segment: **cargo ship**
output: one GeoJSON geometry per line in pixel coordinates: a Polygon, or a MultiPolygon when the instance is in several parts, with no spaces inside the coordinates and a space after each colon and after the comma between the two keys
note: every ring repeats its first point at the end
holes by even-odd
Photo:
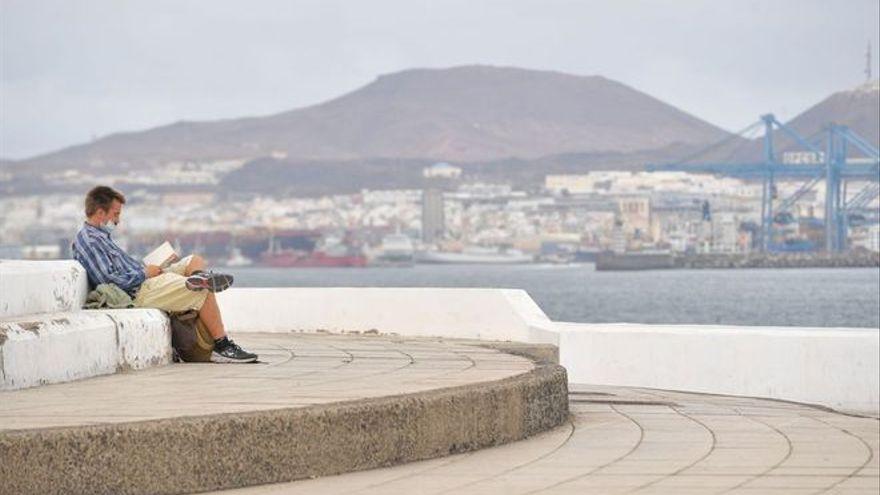
{"type": "Polygon", "coordinates": [[[243,255],[239,248],[232,248],[229,256],[226,260],[221,262],[221,266],[230,267],[244,267],[249,266],[253,264],[253,260],[243,255]]]}
{"type": "Polygon", "coordinates": [[[504,250],[496,248],[468,247],[459,252],[430,250],[421,251],[415,252],[415,259],[417,263],[434,264],[517,264],[530,263],[534,261],[534,257],[514,249],[504,250]]]}
{"type": "Polygon", "coordinates": [[[327,243],[310,251],[295,249],[277,249],[274,243],[270,243],[270,249],[261,256],[262,264],[273,267],[288,268],[300,267],[304,268],[325,267],[364,267],[367,263],[366,257],[361,253],[343,244],[327,243]]]}
{"type": "Polygon", "coordinates": [[[637,251],[621,253],[605,252],[598,253],[595,263],[596,263],[596,271],[652,270],[657,269],[668,269],[675,268],[675,257],[670,251],[637,251]]]}
{"type": "Polygon", "coordinates": [[[284,250],[276,253],[266,253],[261,257],[262,264],[273,267],[360,267],[366,266],[366,259],[363,255],[351,254],[333,254],[321,251],[316,251],[308,252],[292,250],[284,250]]]}
{"type": "Polygon", "coordinates": [[[414,248],[412,240],[405,234],[396,233],[384,236],[381,243],[378,248],[370,253],[372,259],[371,264],[378,266],[411,266],[414,262],[414,248]]]}

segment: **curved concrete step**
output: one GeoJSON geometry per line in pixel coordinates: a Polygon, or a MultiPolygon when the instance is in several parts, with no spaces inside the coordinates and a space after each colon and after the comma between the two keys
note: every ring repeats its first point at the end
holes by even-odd
{"type": "Polygon", "coordinates": [[[170,323],[164,313],[154,309],[126,309],[122,310],[96,310],[47,313],[0,319],[0,390],[13,390],[110,374],[129,369],[141,369],[170,363],[172,358],[170,323]]]}
{"type": "Polygon", "coordinates": [[[241,344],[260,353],[265,363],[254,365],[179,365],[35,389],[0,393],[0,489],[0,493],[187,493],[309,478],[427,459],[518,440],[559,425],[568,417],[566,370],[477,345],[436,340],[296,334],[246,334],[239,339],[241,344]]]}
{"type": "Polygon", "coordinates": [[[88,283],[85,271],[78,262],[71,260],[26,261],[22,260],[0,260],[0,319],[36,314],[79,310],[85,302],[88,290],[88,283]]]}
{"type": "Polygon", "coordinates": [[[827,493],[861,495],[880,493],[880,422],[875,418],[850,416],[815,407],[768,400],[620,387],[572,385],[570,395],[571,422],[523,441],[474,452],[386,468],[314,479],[217,492],[216,495],[488,495],[662,494],[675,495],[759,494],[778,495],[827,493]]]}

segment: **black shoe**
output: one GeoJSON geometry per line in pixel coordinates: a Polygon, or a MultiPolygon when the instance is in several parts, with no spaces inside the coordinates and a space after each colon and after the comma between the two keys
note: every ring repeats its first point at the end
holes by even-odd
{"type": "Polygon", "coordinates": [[[211,292],[220,292],[230,287],[233,282],[233,276],[228,274],[221,273],[207,272],[202,271],[193,274],[186,279],[186,288],[193,291],[207,290],[211,292]]]}
{"type": "Polygon", "coordinates": [[[249,363],[254,362],[258,359],[258,355],[245,351],[231,340],[226,340],[225,346],[220,349],[218,349],[216,345],[211,356],[211,361],[217,363],[249,363]]]}

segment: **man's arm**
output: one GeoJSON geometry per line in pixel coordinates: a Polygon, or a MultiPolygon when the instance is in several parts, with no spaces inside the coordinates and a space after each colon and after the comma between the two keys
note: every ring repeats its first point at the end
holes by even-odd
{"type": "Polygon", "coordinates": [[[163,269],[156,265],[146,265],[144,268],[146,278],[152,278],[159,275],[163,273],[163,269]]]}
{"type": "Polygon", "coordinates": [[[130,263],[113,264],[110,254],[112,247],[99,240],[95,240],[89,244],[88,248],[83,251],[84,260],[98,283],[112,283],[128,292],[133,292],[146,280],[146,274],[143,268],[130,263]]]}

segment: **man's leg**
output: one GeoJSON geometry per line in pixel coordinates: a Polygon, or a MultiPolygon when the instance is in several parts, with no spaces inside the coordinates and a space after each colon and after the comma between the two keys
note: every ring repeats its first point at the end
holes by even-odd
{"type": "Polygon", "coordinates": [[[221,339],[227,335],[222,320],[221,314],[214,293],[208,293],[208,295],[199,311],[199,317],[215,340],[221,339]]]}
{"type": "MultiPolygon", "coordinates": [[[[209,292],[199,311],[199,317],[216,343],[211,360],[220,362],[251,361],[258,359],[256,355],[245,351],[228,339],[214,292],[209,292]]],[[[192,255],[190,260],[185,269],[184,274],[188,277],[199,271],[205,271],[206,264],[203,258],[197,255],[192,255]]],[[[231,278],[228,283],[231,283],[231,278]]]]}
{"type": "MultiPolygon", "coordinates": [[[[213,293],[208,293],[207,297],[199,310],[199,317],[215,340],[221,339],[226,336],[225,328],[223,324],[220,311],[213,293]]],[[[206,266],[205,260],[200,256],[195,254],[190,256],[189,262],[185,267],[183,275],[188,277],[197,271],[204,271],[206,266]]]]}
{"type": "Polygon", "coordinates": [[[259,359],[257,355],[246,351],[232,341],[227,337],[218,305],[214,293],[209,293],[199,311],[199,317],[214,340],[214,347],[211,358],[212,362],[253,362],[259,359]]]}
{"type": "Polygon", "coordinates": [[[222,273],[210,273],[206,271],[206,262],[200,255],[191,255],[179,262],[173,268],[178,271],[187,278],[187,288],[194,291],[203,290],[208,290],[212,292],[219,292],[225,290],[233,284],[233,275],[222,273]]]}
{"type": "Polygon", "coordinates": [[[148,307],[155,308],[170,312],[181,312],[200,309],[210,293],[206,292],[194,292],[187,289],[185,285],[186,278],[180,274],[169,272],[145,280],[134,298],[135,307],[148,307]]]}
{"type": "Polygon", "coordinates": [[[201,256],[197,255],[192,255],[191,259],[189,263],[185,269],[185,275],[188,276],[192,275],[196,271],[205,271],[205,261],[201,256]]]}
{"type": "Polygon", "coordinates": [[[180,312],[190,310],[197,310],[200,318],[208,331],[214,339],[214,347],[211,360],[215,362],[252,362],[257,360],[257,355],[245,351],[227,337],[217,302],[213,293],[204,290],[198,291],[193,291],[187,288],[187,277],[177,273],[166,273],[146,280],[136,295],[134,303],[138,307],[152,307],[171,312],[180,312]]]}

